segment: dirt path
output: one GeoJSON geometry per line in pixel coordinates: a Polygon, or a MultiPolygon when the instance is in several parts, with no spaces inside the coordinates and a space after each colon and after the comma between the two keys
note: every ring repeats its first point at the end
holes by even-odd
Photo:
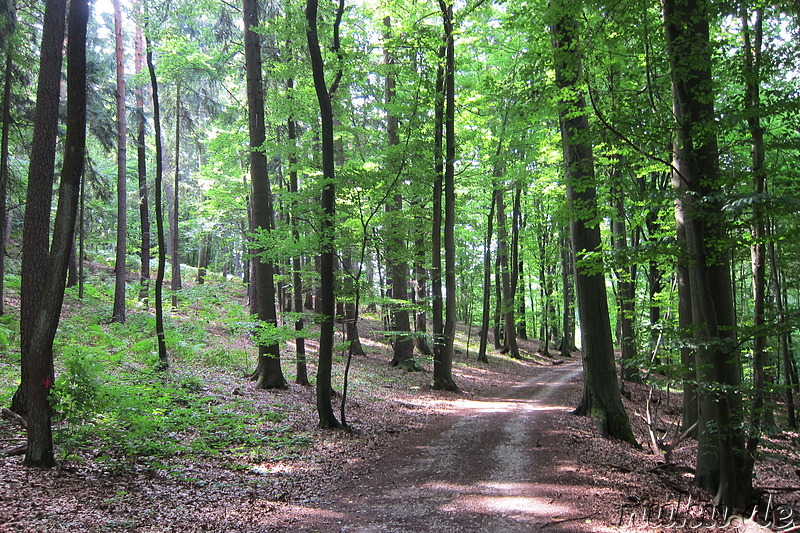
{"type": "Polygon", "coordinates": [[[498,390],[490,396],[453,401],[451,413],[428,430],[403,443],[377,464],[332,498],[307,503],[317,511],[306,516],[304,525],[295,524],[293,529],[302,531],[393,532],[475,532],[553,531],[603,531],[592,512],[591,480],[581,473],[575,457],[569,457],[569,441],[575,437],[565,430],[563,420],[574,406],[581,371],[580,362],[544,368],[540,374],[522,384],[498,390]]]}

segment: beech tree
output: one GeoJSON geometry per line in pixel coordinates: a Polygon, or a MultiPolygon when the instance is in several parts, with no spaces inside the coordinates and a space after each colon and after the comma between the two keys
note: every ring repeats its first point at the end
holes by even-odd
{"type": "MultiPolygon", "coordinates": [[[[334,219],[336,203],[335,190],[335,156],[332,101],[340,82],[342,74],[341,63],[329,88],[325,78],[325,66],[320,47],[317,27],[318,7],[318,0],[307,0],[306,6],[307,36],[309,53],[311,60],[313,79],[319,110],[321,125],[322,155],[322,193],[320,202],[322,214],[319,224],[320,254],[320,275],[321,299],[319,312],[321,313],[319,351],[317,381],[317,409],[320,421],[319,426],[324,429],[332,429],[340,426],[331,406],[331,370],[333,354],[335,307],[334,272],[335,249],[334,244],[334,219]]],[[[340,55],[340,26],[344,9],[344,0],[339,0],[333,27],[333,51],[340,55]]]]}
{"type": "Polygon", "coordinates": [[[567,199],[569,203],[570,228],[576,275],[576,289],[581,330],[584,373],[583,397],[575,413],[591,416],[604,436],[610,436],[636,444],[617,384],[605,281],[602,268],[597,265],[597,255],[601,250],[600,229],[597,222],[596,188],[593,155],[586,105],[581,86],[582,70],[578,23],[569,6],[559,2],[551,2],[550,14],[553,18],[551,29],[555,64],[556,86],[560,91],[559,116],[564,158],[567,199]]]}
{"type": "Polygon", "coordinates": [[[676,120],[673,167],[673,185],[679,192],[682,204],[679,214],[685,233],[692,323],[696,347],[699,406],[699,426],[696,483],[715,494],[715,503],[733,508],[742,507],[753,482],[742,475],[743,458],[741,454],[744,443],[741,431],[741,399],[738,392],[740,368],[736,350],[737,337],[728,254],[719,249],[725,230],[721,221],[719,156],[716,133],[712,77],[708,3],[704,1],[665,0],[663,10],[672,84],[674,115],[676,120]]]}
{"type": "MultiPolygon", "coordinates": [[[[247,77],[247,97],[249,132],[249,154],[252,207],[252,217],[257,240],[259,234],[268,234],[272,229],[272,203],[266,156],[263,150],[265,137],[264,108],[260,36],[256,31],[259,25],[257,0],[243,0],[246,73],[247,77]]],[[[251,378],[257,382],[257,387],[265,389],[277,388],[282,389],[287,387],[280,363],[280,349],[277,339],[271,339],[269,328],[277,328],[277,318],[275,302],[274,268],[272,259],[266,256],[266,251],[256,243],[254,247],[257,258],[255,272],[257,286],[258,318],[264,328],[258,339],[259,354],[257,367],[251,378]]]]}

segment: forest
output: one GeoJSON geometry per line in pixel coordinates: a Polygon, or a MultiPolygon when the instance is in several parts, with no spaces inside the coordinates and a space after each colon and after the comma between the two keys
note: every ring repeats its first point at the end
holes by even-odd
{"type": "MultiPolygon", "coordinates": [[[[410,406],[419,397],[445,402],[486,392],[481,372],[497,373],[498,383],[541,374],[559,385],[581,375],[570,409],[591,425],[597,448],[606,439],[636,455],[645,449],[668,466],[680,447],[690,446],[691,493],[718,508],[742,511],[773,505],[756,478],[770,460],[798,469],[795,397],[799,391],[796,353],[800,276],[797,266],[800,133],[800,10],[796,2],[505,0],[243,0],[239,3],[208,0],[0,0],[0,57],[2,61],[2,143],[0,147],[0,353],[1,455],[25,471],[41,473],[68,462],[113,471],[168,471],[176,458],[236,453],[238,469],[257,448],[291,451],[370,434],[363,403],[377,400],[379,380],[404,390],[380,400],[410,406]],[[284,423],[289,412],[303,411],[303,428],[284,423]],[[228,403],[208,392],[221,379],[228,403]],[[242,404],[242,395],[261,405],[257,414],[242,404]]],[[[797,483],[783,478],[778,493],[797,495],[797,483]]]]}

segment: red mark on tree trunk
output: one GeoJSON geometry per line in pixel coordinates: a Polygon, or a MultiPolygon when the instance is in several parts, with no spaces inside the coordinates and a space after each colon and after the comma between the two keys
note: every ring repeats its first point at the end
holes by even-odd
{"type": "Polygon", "coordinates": [[[48,390],[52,387],[53,383],[52,377],[48,374],[45,379],[43,381],[43,385],[46,390],[48,390]]]}

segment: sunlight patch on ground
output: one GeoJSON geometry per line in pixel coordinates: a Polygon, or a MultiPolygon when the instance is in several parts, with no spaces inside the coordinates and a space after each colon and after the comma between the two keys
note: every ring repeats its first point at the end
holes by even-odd
{"type": "Polygon", "coordinates": [[[569,507],[553,503],[556,498],[544,495],[540,496],[519,496],[520,493],[542,493],[542,486],[529,483],[518,483],[486,482],[473,485],[467,485],[442,482],[430,482],[422,486],[425,490],[451,493],[460,495],[440,507],[443,512],[474,511],[488,513],[501,512],[506,514],[527,515],[539,517],[551,517],[567,514],[573,510],[569,507]]]}
{"type": "Polygon", "coordinates": [[[559,516],[571,512],[568,507],[553,504],[546,498],[535,497],[470,495],[459,499],[446,506],[443,506],[442,510],[450,512],[466,509],[479,512],[490,513],[500,512],[505,514],[520,515],[528,515],[532,517],[548,517],[559,516]]]}
{"type": "Polygon", "coordinates": [[[301,469],[296,465],[281,463],[262,463],[250,467],[250,471],[255,474],[261,475],[284,474],[290,474],[301,469]]]}

